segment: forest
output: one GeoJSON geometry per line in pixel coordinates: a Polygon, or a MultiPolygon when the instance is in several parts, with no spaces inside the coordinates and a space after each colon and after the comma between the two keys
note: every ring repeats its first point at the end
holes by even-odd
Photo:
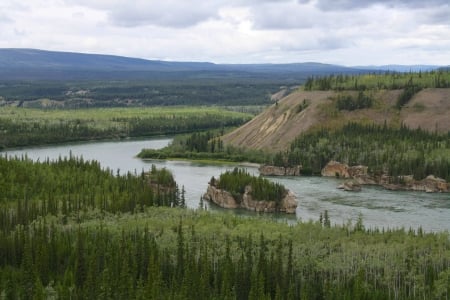
{"type": "Polygon", "coordinates": [[[175,183],[166,171],[153,168],[148,173],[115,175],[112,170],[101,170],[96,162],[70,157],[54,161],[32,162],[24,158],[1,158],[2,184],[0,242],[0,297],[8,299],[259,299],[446,299],[450,294],[450,239],[448,233],[428,233],[418,230],[379,228],[365,228],[362,220],[353,223],[331,226],[325,210],[325,219],[290,224],[274,221],[264,216],[251,218],[182,208],[182,194],[171,189],[175,183]],[[158,188],[158,183],[168,188],[158,188]]]}
{"type": "Polygon", "coordinates": [[[29,224],[40,217],[50,215],[67,217],[75,214],[79,222],[87,212],[105,213],[132,212],[142,210],[147,206],[184,206],[184,198],[171,173],[165,169],[158,170],[154,166],[149,172],[137,171],[133,174],[120,174],[120,170],[103,170],[96,161],[84,161],[83,158],[69,157],[60,158],[56,161],[34,162],[25,157],[15,158],[5,156],[0,157],[0,221],[3,230],[12,230],[17,226],[29,224]]]}
{"type": "Polygon", "coordinates": [[[419,128],[413,130],[403,126],[399,128],[391,128],[387,126],[373,124],[365,125],[350,122],[341,129],[331,130],[323,128],[315,131],[303,134],[294,140],[288,150],[276,154],[267,163],[279,166],[287,166],[302,165],[302,174],[320,174],[321,170],[331,159],[352,165],[368,165],[370,174],[378,174],[387,173],[391,176],[395,177],[403,175],[413,175],[415,179],[422,179],[431,174],[450,181],[450,133],[444,134],[430,133],[419,128]]]}
{"type": "MultiPolygon", "coordinates": [[[[185,189],[167,169],[137,170],[124,174],[117,170],[103,169],[98,162],[71,156],[54,160],[32,161],[26,157],[0,157],[0,299],[330,299],[448,299],[450,295],[450,237],[448,232],[425,232],[420,228],[366,228],[363,220],[332,225],[326,210],[318,221],[279,222],[261,214],[250,217],[205,211],[202,204],[197,210],[185,208],[185,189]]],[[[221,137],[228,129],[248,121],[253,115],[219,108],[179,107],[68,109],[38,109],[2,107],[0,111],[0,148],[69,141],[173,134],[180,133],[169,147],[161,150],[142,150],[142,158],[177,158],[264,162],[280,166],[302,165],[303,175],[319,174],[324,165],[332,159],[353,165],[364,164],[374,173],[386,172],[394,177],[411,173],[417,180],[431,174],[450,181],[450,134],[431,133],[419,129],[350,123],[339,129],[322,128],[300,135],[286,151],[273,154],[234,148],[223,144],[221,137]]],[[[367,88],[405,88],[405,100],[419,88],[448,86],[448,72],[435,71],[415,74],[364,75],[360,77],[338,75],[308,80],[311,89],[328,88],[342,90],[361,90],[356,98],[342,98],[339,104],[344,111],[371,106],[371,99],[362,91],[367,88]]],[[[253,195],[260,200],[270,195],[277,199],[286,192],[284,187],[261,177],[250,176],[244,168],[222,173],[217,180],[219,187],[238,193],[249,183],[255,186],[253,195]]],[[[98,87],[96,97],[107,102],[97,105],[108,106],[109,95],[119,99],[114,105],[123,106],[127,89],[119,85],[115,90],[113,86],[98,87]]],[[[187,86],[181,86],[182,93],[172,99],[154,96],[165,103],[181,103],[183,93],[197,93],[187,86]]],[[[61,95],[61,90],[48,90],[44,87],[41,96],[61,95]]],[[[140,99],[148,91],[138,86],[133,99],[140,99]]],[[[237,96],[230,103],[262,103],[268,99],[247,102],[237,96]]],[[[68,94],[76,104],[80,94],[68,94]]],[[[209,100],[219,92],[211,88],[209,100]]],[[[164,94],[164,89],[155,89],[155,94],[164,94]]],[[[214,101],[226,101],[218,96],[214,101]]]]}
{"type": "Polygon", "coordinates": [[[332,90],[341,91],[358,90],[362,91],[366,90],[395,89],[404,89],[410,86],[416,86],[418,90],[425,88],[450,88],[450,70],[441,69],[425,72],[407,72],[403,73],[395,72],[386,72],[382,74],[378,73],[358,75],[351,75],[341,74],[325,76],[311,77],[308,78],[302,88],[307,91],[316,90],[332,90]]]}
{"type": "Polygon", "coordinates": [[[365,165],[369,167],[369,174],[387,174],[395,178],[405,175],[413,175],[415,179],[420,180],[431,174],[450,181],[450,133],[444,134],[430,133],[420,129],[410,129],[402,125],[398,128],[392,128],[385,125],[349,123],[340,129],[323,128],[302,134],[293,141],[288,149],[274,154],[255,150],[236,148],[222,143],[220,136],[224,133],[220,131],[215,133],[211,131],[200,133],[195,133],[175,138],[171,145],[160,150],[144,149],[137,155],[142,158],[153,159],[176,159],[207,160],[263,163],[276,166],[289,167],[302,165],[302,175],[320,175],[322,169],[331,159],[352,165],[365,165]]]}
{"type": "Polygon", "coordinates": [[[50,100],[50,107],[81,108],[108,107],[152,106],[209,105],[231,106],[236,105],[267,105],[271,103],[269,96],[279,91],[281,86],[286,85],[286,80],[277,79],[231,78],[214,78],[214,73],[199,79],[180,79],[118,80],[101,81],[97,80],[62,81],[8,81],[0,82],[0,105],[11,105],[27,107],[45,108],[39,100],[50,100]]]}
{"type": "Polygon", "coordinates": [[[172,142],[168,146],[161,149],[142,149],[137,156],[143,159],[176,159],[199,160],[215,162],[243,162],[264,163],[272,154],[259,150],[245,149],[234,147],[230,145],[225,146],[220,137],[227,131],[221,128],[220,130],[210,130],[202,132],[196,132],[189,134],[175,136],[172,142]]]}
{"type": "Polygon", "coordinates": [[[110,139],[178,134],[195,131],[239,126],[252,118],[251,114],[228,110],[224,108],[204,107],[164,107],[128,108],[78,109],[74,110],[64,109],[35,109],[0,107],[0,149],[25,146],[105,139],[110,139]]]}
{"type": "Polygon", "coordinates": [[[274,201],[278,206],[287,193],[286,188],[281,184],[272,182],[261,176],[251,176],[245,169],[239,168],[235,168],[231,171],[227,171],[221,174],[217,180],[213,177],[210,181],[210,184],[215,186],[220,189],[225,190],[231,193],[235,199],[239,201],[247,186],[251,186],[251,194],[254,199],[258,201],[274,201]]]}

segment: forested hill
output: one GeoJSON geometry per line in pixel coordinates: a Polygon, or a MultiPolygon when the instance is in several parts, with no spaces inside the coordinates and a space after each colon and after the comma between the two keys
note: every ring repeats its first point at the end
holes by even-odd
{"type": "Polygon", "coordinates": [[[352,68],[335,65],[316,63],[277,64],[217,64],[206,62],[175,62],[134,58],[109,55],[89,54],[65,52],[48,51],[32,49],[19,49],[5,48],[0,50],[0,80],[40,80],[97,79],[132,79],[155,78],[206,78],[217,77],[226,78],[233,77],[270,78],[274,76],[299,80],[312,75],[339,74],[353,74],[366,73],[369,71],[362,68],[352,68]]]}
{"type": "Polygon", "coordinates": [[[338,129],[351,122],[370,124],[386,125],[393,128],[400,128],[402,124],[412,129],[419,128],[432,132],[447,133],[450,129],[450,71],[433,71],[424,73],[395,73],[380,75],[347,76],[343,75],[317,78],[310,77],[303,87],[274,104],[252,120],[224,137],[223,141],[229,145],[246,148],[267,150],[273,152],[287,149],[293,140],[301,134],[322,128],[333,129],[338,129]]]}

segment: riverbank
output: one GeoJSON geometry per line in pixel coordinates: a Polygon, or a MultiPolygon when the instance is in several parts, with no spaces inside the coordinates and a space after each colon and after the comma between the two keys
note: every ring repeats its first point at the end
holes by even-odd
{"type": "MultiPolygon", "coordinates": [[[[415,180],[412,175],[396,176],[390,176],[386,174],[376,175],[368,173],[368,167],[363,165],[351,166],[335,161],[331,161],[321,170],[321,177],[334,177],[344,179],[352,179],[354,183],[358,185],[358,187],[354,189],[350,188],[343,188],[347,191],[352,190],[360,190],[359,185],[371,185],[383,187],[388,190],[399,191],[416,191],[432,193],[437,192],[442,192],[446,193],[450,192],[450,183],[441,178],[430,175],[420,180],[415,180]]],[[[302,166],[300,165],[289,167],[283,167],[268,165],[260,165],[259,170],[260,174],[264,176],[301,176],[302,170],[302,166]]],[[[337,187],[342,189],[342,184],[337,187]]]]}
{"type": "Polygon", "coordinates": [[[61,109],[37,109],[17,107],[0,107],[0,149],[5,149],[41,145],[47,145],[81,141],[103,140],[123,138],[171,135],[223,128],[231,128],[241,125],[252,118],[251,114],[230,111],[225,108],[200,106],[196,107],[178,107],[152,107],[138,108],[134,107],[120,108],[61,109]]]}
{"type": "MultiPolygon", "coordinates": [[[[276,217],[281,223],[285,219],[289,222],[296,222],[292,219],[306,221],[319,221],[320,214],[327,210],[329,214],[332,226],[345,224],[350,220],[355,222],[362,213],[367,228],[417,228],[421,227],[425,232],[450,230],[450,204],[447,193],[430,193],[407,191],[391,191],[375,186],[364,186],[361,192],[355,193],[344,192],[335,188],[344,181],[333,177],[305,176],[295,177],[267,177],[270,181],[282,183],[297,196],[298,202],[296,216],[284,214],[276,217]]],[[[96,142],[40,147],[32,147],[20,150],[7,151],[8,155],[17,156],[26,156],[34,161],[56,160],[60,157],[81,156],[86,160],[95,160],[99,162],[102,168],[107,169],[114,173],[139,173],[150,170],[152,163],[159,168],[166,168],[171,171],[180,187],[184,186],[186,191],[186,204],[188,208],[195,209],[199,207],[199,200],[206,190],[211,178],[240,165],[236,164],[214,165],[199,163],[194,161],[144,160],[134,157],[140,149],[147,148],[159,149],[166,146],[173,141],[169,137],[144,140],[123,140],[115,142],[96,142]]],[[[257,213],[239,209],[231,211],[227,211],[211,204],[207,209],[228,214],[244,215],[255,217],[257,213]]],[[[259,175],[259,170],[251,165],[247,165],[247,171],[254,175],[259,175]]]]}

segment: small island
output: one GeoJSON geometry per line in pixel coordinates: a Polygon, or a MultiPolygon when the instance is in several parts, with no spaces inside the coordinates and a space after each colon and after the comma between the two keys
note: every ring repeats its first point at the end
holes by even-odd
{"type": "Polygon", "coordinates": [[[203,196],[205,200],[213,202],[221,207],[230,209],[241,208],[258,212],[274,212],[295,213],[297,205],[296,199],[293,193],[280,184],[272,182],[260,176],[258,177],[250,175],[245,169],[236,168],[232,171],[228,171],[220,175],[219,179],[212,177],[209,183],[207,191],[203,196]]]}
{"type": "Polygon", "coordinates": [[[352,179],[337,187],[347,191],[356,191],[360,190],[360,185],[379,185],[386,189],[391,190],[421,191],[430,193],[441,192],[447,193],[450,192],[450,184],[445,179],[437,177],[431,174],[424,178],[419,180],[415,179],[413,175],[398,175],[394,176],[384,173],[376,175],[368,173],[368,167],[361,165],[353,166],[335,161],[330,161],[322,170],[321,175],[325,177],[337,177],[339,178],[352,179]]]}

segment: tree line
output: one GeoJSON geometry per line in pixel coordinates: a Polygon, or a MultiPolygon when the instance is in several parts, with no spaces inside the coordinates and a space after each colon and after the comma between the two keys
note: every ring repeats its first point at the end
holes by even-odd
{"type": "Polygon", "coordinates": [[[413,175],[415,179],[420,180],[431,174],[450,181],[450,158],[449,154],[450,144],[450,133],[444,134],[430,133],[420,129],[410,129],[403,125],[398,128],[391,128],[385,125],[349,123],[340,129],[332,130],[325,128],[302,134],[292,142],[289,149],[276,154],[266,162],[278,166],[286,166],[303,165],[302,174],[320,174],[321,170],[331,159],[352,165],[365,165],[369,167],[369,172],[373,174],[382,174],[386,173],[396,178],[402,175],[413,175]]]}
{"type": "Polygon", "coordinates": [[[362,227],[354,226],[332,227],[315,222],[292,225],[283,224],[272,221],[244,218],[234,216],[154,208],[150,208],[136,215],[110,216],[111,221],[90,220],[77,226],[61,226],[58,221],[44,218],[24,227],[18,226],[14,231],[0,231],[0,294],[7,299],[44,299],[53,298],[76,299],[306,299],[445,299],[450,295],[450,246],[448,235],[399,230],[366,230],[362,227]]]}
{"type": "Polygon", "coordinates": [[[1,230],[5,231],[14,230],[17,226],[30,224],[41,216],[54,215],[63,215],[66,219],[70,216],[74,216],[80,221],[88,211],[97,211],[101,214],[106,212],[119,213],[141,211],[148,206],[184,206],[184,197],[175,182],[171,173],[165,169],[160,170],[153,167],[150,172],[120,174],[120,170],[103,170],[97,161],[85,161],[81,158],[71,157],[60,158],[55,161],[33,162],[25,157],[17,158],[2,156],[0,160],[0,216],[1,230]]]}
{"type": "MultiPolygon", "coordinates": [[[[183,192],[177,191],[176,183],[168,170],[152,167],[148,173],[122,174],[118,171],[102,170],[97,162],[71,157],[53,161],[33,162],[25,158],[12,158],[0,157],[0,297],[8,299],[47,299],[52,298],[75,299],[309,299],[444,299],[450,295],[450,241],[448,233],[426,233],[421,230],[383,229],[365,229],[361,221],[332,227],[327,212],[316,222],[286,224],[262,218],[251,218],[174,208],[169,206],[183,206],[183,192]]],[[[247,180],[249,176],[245,171],[237,169],[218,179],[224,183],[228,180],[232,186],[247,180]]]]}
{"type": "MultiPolygon", "coordinates": [[[[40,116],[43,112],[33,110],[19,109],[14,110],[0,118],[0,149],[33,145],[50,144],[81,141],[162,135],[176,134],[239,126],[249,120],[251,116],[247,114],[222,110],[210,111],[206,109],[198,108],[196,113],[187,109],[180,109],[172,112],[168,111],[157,112],[156,108],[154,113],[149,112],[149,116],[139,115],[134,111],[111,111],[110,116],[105,116],[105,111],[97,111],[102,117],[97,119],[94,111],[90,113],[91,118],[82,117],[78,118],[59,116],[58,112],[54,112],[55,116],[43,120],[40,116]],[[37,118],[32,118],[35,113],[37,118]]],[[[76,109],[72,114],[81,114],[76,109]]],[[[70,112],[68,109],[63,112],[70,112]]]]}
{"type": "Polygon", "coordinates": [[[339,110],[347,110],[351,111],[359,109],[370,108],[372,107],[373,103],[373,99],[371,96],[367,95],[362,91],[358,91],[358,95],[356,98],[349,94],[340,94],[337,96],[336,103],[336,108],[339,110]]]}
{"type": "Polygon", "coordinates": [[[24,106],[32,105],[39,106],[39,104],[30,102],[41,99],[49,99],[55,101],[55,107],[62,105],[67,108],[80,108],[145,106],[204,105],[270,105],[270,95],[279,91],[280,85],[285,84],[281,79],[263,79],[241,78],[237,80],[230,78],[214,78],[208,75],[208,78],[196,79],[182,79],[172,78],[157,80],[122,80],[100,81],[96,80],[88,81],[40,81],[36,82],[30,81],[17,82],[13,81],[2,82],[0,86],[0,99],[12,104],[17,102],[24,106]]]}
{"type": "Polygon", "coordinates": [[[332,90],[341,91],[358,90],[363,91],[367,90],[386,89],[390,90],[397,89],[404,89],[411,86],[416,86],[418,90],[425,88],[450,88],[450,71],[443,69],[424,72],[408,72],[404,73],[396,72],[386,72],[383,74],[372,73],[374,74],[354,75],[341,74],[335,75],[333,74],[328,76],[310,77],[307,79],[303,87],[306,91],[317,90],[332,90]]]}
{"type": "Polygon", "coordinates": [[[236,148],[230,145],[225,145],[221,137],[225,133],[225,129],[223,128],[219,130],[210,130],[202,132],[196,132],[186,135],[175,136],[171,144],[161,149],[142,149],[137,156],[141,158],[150,159],[174,159],[211,160],[241,162],[248,161],[258,163],[263,163],[269,154],[262,151],[236,148]]]}
{"type": "Polygon", "coordinates": [[[239,168],[235,168],[231,171],[227,171],[221,174],[218,179],[212,178],[210,183],[220,189],[226,190],[232,194],[237,201],[241,200],[247,186],[251,186],[251,194],[254,199],[258,201],[274,201],[278,208],[278,206],[287,193],[286,188],[281,184],[272,182],[261,176],[251,176],[245,169],[239,168]]]}

